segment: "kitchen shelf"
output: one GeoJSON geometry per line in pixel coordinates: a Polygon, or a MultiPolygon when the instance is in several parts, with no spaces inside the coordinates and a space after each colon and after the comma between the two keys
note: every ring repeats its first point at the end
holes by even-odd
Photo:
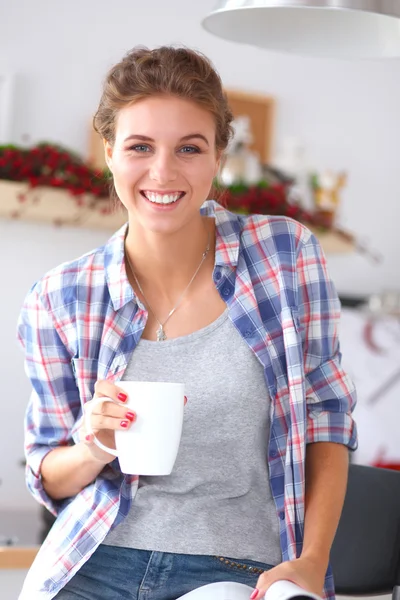
{"type": "Polygon", "coordinates": [[[64,226],[115,231],[126,221],[125,212],[121,209],[116,211],[112,211],[109,199],[100,200],[88,194],[77,197],[73,196],[66,190],[48,187],[29,188],[26,183],[4,181],[0,181],[0,218],[48,223],[58,226],[64,226]]]}
{"type": "MultiPolygon", "coordinates": [[[[0,218],[18,220],[24,220],[52,224],[56,226],[73,227],[115,231],[127,220],[126,212],[123,208],[112,211],[109,200],[99,200],[88,194],[75,198],[68,191],[49,187],[28,188],[26,183],[4,181],[0,181],[0,218]]],[[[322,232],[315,229],[313,231],[319,240],[326,254],[339,254],[350,253],[354,251],[354,244],[343,235],[332,231],[322,232]]]]}

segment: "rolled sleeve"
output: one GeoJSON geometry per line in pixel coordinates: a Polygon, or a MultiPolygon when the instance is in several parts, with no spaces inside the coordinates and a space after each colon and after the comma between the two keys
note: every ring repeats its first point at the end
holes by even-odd
{"type": "Polygon", "coordinates": [[[43,446],[31,445],[29,453],[26,453],[27,462],[25,471],[26,483],[28,489],[36,500],[50,511],[53,515],[57,516],[62,508],[63,502],[53,500],[46,492],[43,486],[41,472],[41,466],[44,459],[53,448],[48,446],[43,446]]]}
{"type": "Polygon", "coordinates": [[[353,383],[342,367],[338,333],[340,318],[340,303],[335,287],[327,272],[325,256],[315,236],[310,233],[308,239],[302,246],[298,256],[298,304],[300,329],[302,337],[307,416],[307,443],[322,442],[334,442],[346,445],[352,450],[357,449],[357,430],[352,414],[356,404],[356,391],[353,383]]]}
{"type": "Polygon", "coordinates": [[[341,367],[339,359],[332,359],[306,376],[307,420],[307,432],[306,443],[322,442],[334,442],[346,445],[352,450],[357,449],[357,431],[355,422],[352,415],[356,402],[356,393],[353,383],[341,367]]]}
{"type": "Polygon", "coordinates": [[[25,356],[25,370],[31,382],[33,390],[29,400],[25,416],[25,436],[26,482],[28,488],[36,500],[57,516],[63,506],[64,501],[55,501],[48,496],[44,489],[41,476],[41,465],[46,455],[55,448],[72,444],[74,426],[81,413],[81,406],[79,393],[71,364],[71,356],[56,329],[49,310],[44,306],[38,293],[34,287],[25,300],[18,323],[18,338],[24,350],[25,356]]]}

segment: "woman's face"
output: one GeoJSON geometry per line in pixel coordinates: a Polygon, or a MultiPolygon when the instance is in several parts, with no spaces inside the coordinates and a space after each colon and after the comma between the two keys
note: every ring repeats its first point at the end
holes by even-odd
{"type": "Polygon", "coordinates": [[[114,182],[117,194],[129,213],[130,221],[140,225],[147,230],[162,233],[171,233],[182,228],[194,218],[199,218],[199,209],[208,196],[213,180],[218,170],[219,162],[215,144],[215,121],[210,113],[193,102],[178,98],[166,96],[156,96],[142,100],[121,110],[117,118],[115,142],[113,148],[106,142],[106,155],[108,164],[113,174],[114,182]]]}

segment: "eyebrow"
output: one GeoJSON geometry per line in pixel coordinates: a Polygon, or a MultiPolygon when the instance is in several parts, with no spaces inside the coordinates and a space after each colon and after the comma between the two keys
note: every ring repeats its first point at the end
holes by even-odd
{"type": "MultiPolygon", "coordinates": [[[[207,139],[203,134],[199,133],[194,133],[182,137],[180,140],[181,142],[186,141],[193,139],[199,139],[203,140],[209,147],[209,143],[207,139]]],[[[154,142],[155,140],[154,139],[147,136],[137,134],[133,134],[125,138],[124,142],[126,142],[130,140],[135,139],[142,141],[154,142]]]]}

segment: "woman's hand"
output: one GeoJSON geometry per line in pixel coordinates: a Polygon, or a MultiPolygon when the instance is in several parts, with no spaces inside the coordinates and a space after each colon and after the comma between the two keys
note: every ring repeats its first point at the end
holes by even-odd
{"type": "Polygon", "coordinates": [[[275,582],[281,580],[288,580],[298,585],[306,590],[322,596],[326,571],[328,565],[318,560],[307,557],[300,557],[300,558],[282,563],[270,570],[265,572],[259,577],[256,588],[250,598],[254,600],[263,598],[268,588],[275,582]]]}
{"type": "MultiPolygon", "coordinates": [[[[112,398],[119,404],[107,401],[97,405],[93,410],[91,416],[91,424],[93,431],[96,436],[104,445],[115,449],[115,430],[128,430],[136,420],[136,414],[125,405],[128,399],[126,392],[112,383],[104,380],[96,381],[94,399],[101,397],[112,398]]],[[[93,439],[93,435],[88,435],[85,426],[85,418],[79,431],[79,438],[82,443],[85,443],[93,457],[104,464],[108,464],[114,460],[115,456],[103,450],[96,445],[93,439]]],[[[90,402],[84,405],[84,411],[85,413],[90,402]]],[[[188,400],[185,396],[184,400],[185,406],[188,400]]]]}
{"type": "MultiPolygon", "coordinates": [[[[136,419],[136,414],[125,405],[128,399],[126,392],[117,386],[110,382],[104,381],[97,381],[95,385],[95,393],[93,399],[101,397],[113,398],[117,403],[106,401],[96,406],[93,410],[91,417],[91,423],[93,431],[97,438],[105,445],[111,448],[115,448],[115,430],[126,430],[130,428],[136,419]]],[[[100,449],[94,442],[92,435],[88,435],[85,426],[85,418],[79,431],[80,441],[86,444],[94,458],[105,464],[112,462],[115,458],[115,456],[100,449]]],[[[89,402],[84,405],[84,412],[86,412],[89,402]]]]}

